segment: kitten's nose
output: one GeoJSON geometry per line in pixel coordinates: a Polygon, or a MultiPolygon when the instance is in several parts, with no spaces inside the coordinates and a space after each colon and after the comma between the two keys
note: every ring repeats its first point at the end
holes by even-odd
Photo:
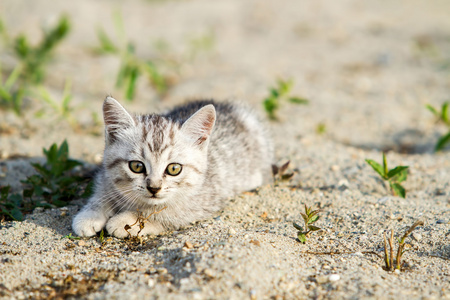
{"type": "Polygon", "coordinates": [[[147,186],[148,191],[154,195],[160,191],[161,189],[161,187],[155,187],[147,186]]]}

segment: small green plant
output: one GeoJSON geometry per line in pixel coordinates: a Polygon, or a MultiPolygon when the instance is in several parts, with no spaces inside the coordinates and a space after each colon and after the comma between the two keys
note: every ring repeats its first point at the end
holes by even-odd
{"type": "Polygon", "coordinates": [[[288,161],[279,167],[275,164],[272,165],[272,172],[275,185],[280,183],[281,182],[285,182],[290,180],[295,174],[294,172],[288,173],[287,172],[288,169],[290,164],[290,161],[288,161]]]}
{"type": "Polygon", "coordinates": [[[100,232],[99,236],[99,240],[102,245],[104,241],[104,238],[105,234],[103,228],[100,232]]]}
{"type": "Polygon", "coordinates": [[[55,46],[65,38],[70,29],[70,24],[68,19],[66,16],[62,16],[55,27],[48,30],[43,30],[43,38],[39,44],[34,47],[30,45],[26,36],[22,34],[17,37],[14,42],[14,51],[16,55],[20,60],[23,67],[23,71],[22,73],[23,79],[34,84],[41,83],[45,76],[45,70],[44,66],[50,58],[55,46]]]}
{"type": "Polygon", "coordinates": [[[37,163],[32,163],[33,168],[39,173],[28,177],[23,183],[30,187],[23,192],[24,197],[28,198],[38,206],[49,207],[52,205],[59,207],[67,205],[68,201],[72,200],[78,196],[86,197],[89,189],[85,188],[85,193],[81,193],[82,189],[81,184],[86,182],[85,178],[71,174],[71,171],[77,166],[82,164],[75,160],[69,159],[69,151],[67,141],[64,141],[59,148],[55,143],[48,150],[44,149],[43,151],[47,161],[44,165],[37,163]],[[32,198],[37,196],[37,201],[32,198]]]}
{"type": "Polygon", "coordinates": [[[0,215],[8,219],[19,221],[23,220],[22,205],[22,197],[18,194],[10,194],[10,186],[0,187],[0,215]]]}
{"type": "MultiPolygon", "coordinates": [[[[72,99],[72,95],[70,91],[71,89],[71,81],[66,81],[61,101],[55,100],[50,94],[48,90],[43,87],[38,88],[39,93],[39,97],[50,106],[59,117],[66,120],[73,128],[78,128],[78,122],[75,117],[73,117],[72,113],[73,109],[70,104],[72,99]]],[[[38,117],[44,114],[44,108],[43,110],[38,111],[36,115],[38,117]]]]}
{"type": "Polygon", "coordinates": [[[283,101],[287,101],[291,103],[298,104],[307,104],[310,102],[306,99],[297,97],[290,95],[293,84],[293,80],[285,80],[279,79],[277,82],[277,86],[270,88],[270,93],[268,97],[264,100],[263,104],[266,112],[271,120],[278,120],[276,113],[280,106],[283,101]]]}
{"type": "Polygon", "coordinates": [[[384,180],[388,182],[392,193],[401,197],[404,198],[406,197],[406,191],[400,183],[407,179],[407,172],[408,166],[398,166],[392,169],[388,170],[387,162],[385,153],[383,153],[383,166],[372,160],[368,159],[365,160],[381,177],[384,180]]]}
{"type": "Polygon", "coordinates": [[[325,123],[321,122],[317,124],[316,129],[316,133],[319,135],[323,135],[327,132],[327,128],[325,123]]]}
{"type": "Polygon", "coordinates": [[[214,47],[215,41],[215,36],[212,30],[203,34],[190,38],[188,42],[189,46],[188,54],[187,55],[189,60],[193,60],[202,53],[206,53],[212,51],[214,47]]]}
{"type": "Polygon", "coordinates": [[[320,230],[322,229],[312,224],[318,221],[320,217],[318,214],[322,211],[319,209],[315,210],[311,210],[311,207],[308,207],[305,203],[305,211],[304,213],[300,213],[303,219],[304,223],[304,227],[303,227],[299,225],[294,222],[293,225],[298,231],[297,236],[300,242],[304,244],[305,242],[306,244],[307,237],[311,232],[320,230]]]}
{"type": "MultiPolygon", "coordinates": [[[[0,80],[0,104],[5,107],[13,109],[17,114],[20,114],[23,100],[30,92],[34,86],[42,82],[45,77],[45,67],[51,58],[55,48],[67,35],[70,30],[70,24],[67,16],[62,16],[59,20],[55,27],[43,31],[43,39],[35,46],[30,45],[28,38],[22,33],[11,42],[4,24],[0,21],[0,32],[7,47],[11,48],[18,61],[15,67],[7,77],[6,81],[0,80]]],[[[3,75],[0,69],[0,78],[3,75]]]]}
{"type": "Polygon", "coordinates": [[[450,144],[450,124],[449,109],[450,102],[446,102],[442,104],[442,106],[441,111],[440,111],[431,105],[427,103],[426,107],[436,118],[438,122],[440,122],[444,124],[449,128],[449,132],[439,138],[435,146],[435,150],[436,152],[442,150],[449,142],[450,144]]]}
{"type": "Polygon", "coordinates": [[[116,45],[103,29],[98,29],[97,34],[100,44],[99,48],[95,50],[101,54],[111,54],[119,56],[121,60],[121,65],[117,75],[116,84],[117,88],[125,88],[125,98],[128,100],[132,100],[135,95],[137,81],[140,75],[146,74],[150,82],[159,95],[164,95],[170,87],[170,80],[161,73],[154,61],[146,61],[139,58],[135,53],[135,48],[134,44],[126,39],[124,29],[123,20],[120,14],[116,13],[114,16],[116,32],[119,39],[118,45],[116,45]]]}
{"type": "Polygon", "coordinates": [[[77,166],[82,165],[78,161],[70,159],[69,156],[68,144],[65,140],[59,148],[55,143],[48,149],[42,149],[47,159],[46,164],[32,163],[32,167],[39,173],[31,176],[21,182],[27,186],[21,194],[10,194],[10,186],[0,187],[0,215],[9,220],[23,221],[24,214],[32,212],[34,208],[39,207],[49,208],[55,206],[59,207],[67,205],[70,200],[78,197],[85,198],[89,197],[92,192],[92,182],[88,184],[86,178],[74,175],[72,171],[77,166]]]}
{"type": "Polygon", "coordinates": [[[17,65],[14,69],[9,75],[7,79],[3,82],[2,70],[0,64],[0,105],[13,109],[15,113],[19,115],[21,111],[22,103],[26,90],[24,85],[18,84],[18,81],[22,71],[21,65],[17,65]]]}
{"type": "Polygon", "coordinates": [[[400,270],[402,265],[401,261],[402,257],[406,250],[404,250],[405,245],[405,241],[408,236],[416,227],[425,225],[423,221],[418,220],[412,225],[398,241],[398,245],[397,252],[396,256],[394,258],[394,249],[393,245],[394,243],[394,232],[395,231],[391,230],[389,239],[386,238],[386,231],[384,234],[384,250],[385,271],[394,271],[394,269],[400,270]],[[388,249],[388,242],[389,244],[389,252],[388,249]]]}
{"type": "Polygon", "coordinates": [[[81,239],[80,237],[72,236],[72,233],[68,233],[70,234],[66,235],[63,237],[61,238],[64,239],[64,238],[71,239],[79,240],[81,239]]]}

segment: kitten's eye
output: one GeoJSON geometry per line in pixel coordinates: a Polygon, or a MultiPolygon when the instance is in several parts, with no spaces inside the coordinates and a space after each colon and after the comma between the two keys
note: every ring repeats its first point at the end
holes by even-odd
{"type": "Polygon", "coordinates": [[[139,161],[130,161],[129,163],[129,167],[132,172],[137,173],[144,173],[145,171],[145,167],[143,163],[139,161]]]}
{"type": "Polygon", "coordinates": [[[168,165],[166,171],[167,174],[172,176],[176,176],[180,174],[182,170],[182,166],[180,164],[176,163],[172,163],[168,165]]]}

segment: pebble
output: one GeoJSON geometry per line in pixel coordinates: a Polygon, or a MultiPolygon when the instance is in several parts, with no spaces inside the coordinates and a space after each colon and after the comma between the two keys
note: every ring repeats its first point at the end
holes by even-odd
{"type": "Polygon", "coordinates": [[[332,165],[331,168],[332,171],[339,171],[340,170],[340,166],[338,165],[332,165]]]}
{"type": "Polygon", "coordinates": [[[400,274],[400,270],[398,269],[397,268],[394,272],[394,274],[399,275],[400,274]]]}
{"type": "Polygon", "coordinates": [[[343,179],[338,182],[338,186],[339,190],[342,190],[340,191],[347,189],[348,189],[349,185],[349,183],[347,179],[343,179]]]}
{"type": "Polygon", "coordinates": [[[151,289],[152,288],[154,287],[156,283],[155,279],[151,278],[148,280],[148,285],[151,289]]]}
{"type": "Polygon", "coordinates": [[[68,211],[68,208],[66,207],[63,207],[59,208],[60,212],[60,216],[66,216],[68,211]]]}
{"type": "Polygon", "coordinates": [[[228,230],[228,234],[231,235],[235,235],[236,233],[236,231],[232,228],[230,227],[228,230]]]}
{"type": "Polygon", "coordinates": [[[255,244],[253,245],[260,246],[261,245],[260,242],[261,241],[255,240],[251,240],[250,243],[255,244]]]}
{"type": "Polygon", "coordinates": [[[186,241],[184,245],[184,247],[189,248],[187,249],[192,249],[194,247],[192,243],[188,241],[186,241]]]}
{"type": "Polygon", "coordinates": [[[79,240],[81,241],[78,241],[78,245],[81,246],[85,246],[86,244],[87,243],[83,240],[79,240]]]}
{"type": "Polygon", "coordinates": [[[216,276],[215,272],[213,270],[209,269],[204,269],[203,273],[210,278],[215,278],[216,276]]]}
{"type": "Polygon", "coordinates": [[[166,268],[159,268],[156,270],[158,274],[167,274],[168,272],[166,268]]]}
{"type": "Polygon", "coordinates": [[[388,201],[390,198],[386,196],[387,197],[383,197],[377,200],[378,203],[381,204],[382,204],[388,201]]]}
{"type": "Polygon", "coordinates": [[[323,284],[327,282],[328,282],[329,278],[326,276],[321,275],[323,276],[318,276],[317,275],[316,280],[318,284],[323,284]]]}
{"type": "Polygon", "coordinates": [[[412,235],[412,236],[416,241],[420,241],[422,239],[422,235],[418,233],[413,232],[412,235]]]}
{"type": "Polygon", "coordinates": [[[333,275],[330,275],[328,279],[329,279],[330,282],[335,282],[340,280],[340,275],[336,274],[331,274],[333,275]]]}
{"type": "Polygon", "coordinates": [[[436,223],[437,224],[442,224],[446,223],[445,220],[439,219],[441,220],[437,220],[436,223]]]}
{"type": "Polygon", "coordinates": [[[254,289],[250,289],[249,294],[251,300],[255,300],[257,299],[256,292],[254,289]]]}

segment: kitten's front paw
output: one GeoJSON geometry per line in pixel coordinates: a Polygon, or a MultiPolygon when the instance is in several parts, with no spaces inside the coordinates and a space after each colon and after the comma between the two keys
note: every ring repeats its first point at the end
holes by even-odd
{"type": "Polygon", "coordinates": [[[105,226],[106,222],[106,217],[102,214],[97,211],[91,210],[82,210],[77,214],[73,220],[72,225],[75,234],[79,236],[85,237],[89,237],[94,235],[98,232],[105,226]]]}
{"type": "Polygon", "coordinates": [[[142,236],[151,234],[156,235],[164,231],[164,227],[160,224],[147,221],[141,218],[138,222],[139,215],[135,212],[125,211],[110,218],[106,224],[106,228],[109,234],[119,238],[124,238],[130,236],[138,236],[136,235],[142,236]],[[143,222],[143,226],[141,229],[140,226],[141,222],[143,222]],[[127,227],[127,230],[124,228],[127,227]]]}
{"type": "Polygon", "coordinates": [[[106,225],[107,232],[111,235],[120,238],[124,238],[130,235],[135,236],[138,234],[139,230],[138,214],[130,211],[125,211],[114,216],[109,219],[106,225]],[[125,230],[126,224],[132,228],[125,230]]]}

